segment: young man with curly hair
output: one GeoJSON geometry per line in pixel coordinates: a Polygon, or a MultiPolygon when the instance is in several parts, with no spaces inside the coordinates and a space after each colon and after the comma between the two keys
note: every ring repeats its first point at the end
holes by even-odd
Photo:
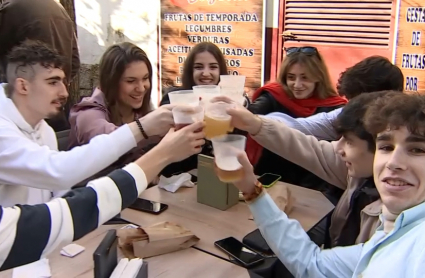
{"type": "MultiPolygon", "coordinates": [[[[385,277],[401,277],[417,278],[425,276],[425,238],[423,234],[425,227],[425,96],[417,94],[412,95],[388,92],[379,96],[368,104],[366,113],[362,119],[365,129],[376,141],[374,147],[373,178],[383,206],[379,213],[380,224],[367,242],[345,247],[322,250],[309,240],[298,221],[290,219],[275,204],[259,184],[246,155],[242,152],[238,158],[245,171],[244,179],[234,183],[244,194],[259,229],[273,251],[295,277],[330,277],[347,278],[362,277],[366,278],[385,277]]],[[[248,129],[257,141],[266,141],[266,131],[274,124],[269,120],[260,118],[252,122],[248,113],[234,111],[233,115],[239,115],[235,127],[248,129]]],[[[349,173],[359,172],[353,164],[347,165],[349,173]]],[[[293,139],[285,141],[287,148],[292,148],[293,139]]],[[[290,138],[302,137],[300,132],[294,132],[290,138]]],[[[369,95],[363,95],[355,98],[353,102],[363,99],[369,95]]],[[[352,103],[351,101],[343,110],[338,119],[352,103]]],[[[364,151],[369,150],[366,141],[363,147],[364,151]]],[[[332,158],[328,157],[326,161],[331,162],[332,158]]],[[[324,157],[317,156],[318,161],[324,157]]],[[[367,163],[371,163],[369,158],[367,163]]]]}

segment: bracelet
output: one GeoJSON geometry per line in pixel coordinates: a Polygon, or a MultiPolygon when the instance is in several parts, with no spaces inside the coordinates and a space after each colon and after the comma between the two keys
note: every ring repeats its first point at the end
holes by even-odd
{"type": "Polygon", "coordinates": [[[139,119],[136,119],[136,123],[144,138],[147,139],[148,139],[148,136],[145,131],[139,119]]]}
{"type": "Polygon", "coordinates": [[[263,187],[262,183],[257,180],[255,184],[254,191],[248,195],[249,194],[243,194],[243,196],[246,202],[250,202],[257,198],[263,191],[263,187]]]}

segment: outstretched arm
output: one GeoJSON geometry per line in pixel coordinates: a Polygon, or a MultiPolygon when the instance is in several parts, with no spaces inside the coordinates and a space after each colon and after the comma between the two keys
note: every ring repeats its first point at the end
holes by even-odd
{"type": "Polygon", "coordinates": [[[340,108],[327,113],[319,113],[315,115],[305,118],[294,118],[286,114],[277,112],[268,114],[264,117],[272,119],[285,123],[289,127],[296,129],[305,134],[314,136],[320,140],[337,140],[339,136],[335,131],[333,127],[333,123],[341,111],[342,108],[340,108]]]}

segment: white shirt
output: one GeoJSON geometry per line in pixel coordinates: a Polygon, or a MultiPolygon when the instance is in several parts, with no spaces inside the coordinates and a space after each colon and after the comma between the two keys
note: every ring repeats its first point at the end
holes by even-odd
{"type": "Polygon", "coordinates": [[[33,128],[26,122],[11,99],[6,97],[4,90],[5,84],[0,84],[0,91],[0,206],[12,206],[16,204],[36,204],[49,201],[56,192],[69,189],[79,182],[95,174],[113,163],[121,156],[136,146],[136,141],[129,127],[125,125],[108,135],[101,135],[93,138],[89,144],[64,152],[58,152],[56,136],[52,128],[43,120],[33,128]]]}
{"type": "Polygon", "coordinates": [[[306,118],[294,118],[286,114],[278,112],[270,113],[264,117],[272,119],[285,123],[289,127],[296,129],[303,133],[307,135],[311,135],[315,136],[318,140],[338,140],[339,138],[333,127],[333,123],[342,110],[342,108],[339,108],[327,113],[323,112],[314,115],[306,118]]]}

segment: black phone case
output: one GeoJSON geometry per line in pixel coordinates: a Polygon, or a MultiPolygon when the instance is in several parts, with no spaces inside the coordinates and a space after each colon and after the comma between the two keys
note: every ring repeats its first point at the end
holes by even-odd
{"type": "Polygon", "coordinates": [[[270,248],[258,229],[257,229],[252,232],[248,234],[244,237],[242,241],[245,245],[258,252],[261,254],[268,256],[274,255],[273,251],[270,248]]]}
{"type": "MultiPolygon", "coordinates": [[[[240,260],[236,259],[236,257],[229,252],[218,244],[216,243],[220,241],[220,240],[214,243],[216,247],[223,251],[231,257],[232,259],[231,261],[236,264],[248,269],[258,265],[264,262],[264,258],[256,262],[249,264],[247,264],[240,260]]],[[[243,243],[242,243],[246,248],[256,252],[258,255],[263,256],[259,253],[254,249],[253,249],[249,246],[243,243]]]]}
{"type": "MultiPolygon", "coordinates": [[[[118,264],[117,249],[118,240],[116,236],[116,230],[109,230],[104,238],[99,245],[95,251],[93,255],[94,261],[94,278],[109,278],[112,273],[117,265],[118,264]]],[[[148,278],[148,263],[144,260],[141,268],[135,278],[148,278]]]]}
{"type": "MultiPolygon", "coordinates": [[[[139,211],[148,213],[158,215],[162,213],[163,212],[168,209],[168,205],[166,204],[164,204],[160,203],[166,207],[164,209],[159,211],[160,212],[156,212],[149,210],[142,209],[137,207],[133,206],[133,204],[128,207],[128,208],[139,211]]],[[[136,200],[134,204],[138,201],[136,200]]]]}
{"type": "Polygon", "coordinates": [[[118,240],[116,236],[116,230],[109,230],[104,238],[99,245],[95,251],[93,255],[94,263],[94,278],[108,278],[112,273],[118,262],[117,255],[117,248],[118,240]]]}

